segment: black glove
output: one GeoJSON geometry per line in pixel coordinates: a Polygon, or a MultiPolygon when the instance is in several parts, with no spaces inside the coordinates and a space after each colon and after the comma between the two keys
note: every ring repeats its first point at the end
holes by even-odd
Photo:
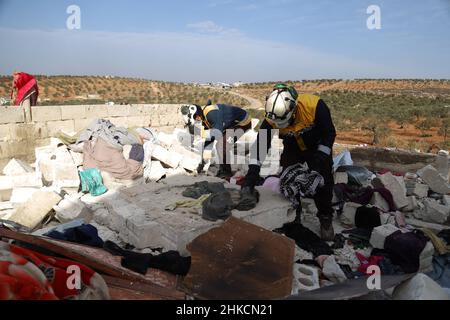
{"type": "Polygon", "coordinates": [[[327,165],[328,165],[329,157],[328,155],[321,151],[316,151],[313,155],[312,160],[310,164],[310,169],[319,173],[322,174],[327,165]]]}
{"type": "Polygon", "coordinates": [[[260,166],[256,165],[249,165],[249,169],[247,174],[245,177],[245,181],[243,187],[249,187],[250,189],[254,189],[255,186],[259,185],[261,179],[260,174],[260,166]]]}

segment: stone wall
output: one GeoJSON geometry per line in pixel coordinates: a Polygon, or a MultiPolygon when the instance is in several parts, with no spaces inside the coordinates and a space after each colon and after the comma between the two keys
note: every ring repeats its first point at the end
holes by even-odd
{"type": "Polygon", "coordinates": [[[32,107],[31,122],[25,122],[24,112],[23,108],[0,107],[0,169],[12,158],[22,159],[30,162],[34,160],[34,148],[48,144],[50,137],[54,136],[60,129],[67,133],[82,131],[95,119],[100,118],[107,119],[117,126],[124,127],[147,126],[163,131],[171,130],[175,127],[182,125],[182,119],[179,111],[180,105],[161,105],[81,105],[59,106],[42,106],[32,107]]]}

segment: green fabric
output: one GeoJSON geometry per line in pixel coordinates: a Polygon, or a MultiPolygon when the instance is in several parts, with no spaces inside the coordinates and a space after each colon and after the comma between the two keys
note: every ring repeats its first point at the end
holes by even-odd
{"type": "Polygon", "coordinates": [[[91,169],[88,169],[80,172],[80,176],[82,189],[82,192],[90,192],[90,194],[94,196],[98,196],[103,194],[109,190],[103,185],[102,177],[101,174],[99,170],[95,168],[91,169]]]}

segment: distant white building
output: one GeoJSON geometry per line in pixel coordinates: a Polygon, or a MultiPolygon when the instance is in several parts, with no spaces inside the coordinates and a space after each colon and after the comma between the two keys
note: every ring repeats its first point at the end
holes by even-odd
{"type": "Polygon", "coordinates": [[[236,82],[234,82],[233,85],[233,87],[239,87],[243,85],[244,85],[244,83],[240,81],[236,82]]]}

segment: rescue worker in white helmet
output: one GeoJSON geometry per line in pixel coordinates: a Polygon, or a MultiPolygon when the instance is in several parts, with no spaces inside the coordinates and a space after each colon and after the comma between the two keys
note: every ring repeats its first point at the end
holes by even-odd
{"type": "MultiPolygon", "coordinates": [[[[325,102],[317,96],[308,94],[298,94],[293,87],[283,84],[279,84],[274,87],[273,91],[267,98],[265,108],[265,119],[261,125],[259,130],[267,130],[267,142],[260,145],[261,131],[258,133],[256,153],[251,155],[257,164],[250,165],[246,176],[245,183],[241,191],[241,195],[251,195],[255,186],[261,182],[260,171],[261,165],[270,148],[274,129],[279,129],[279,136],[283,141],[284,149],[279,162],[283,170],[295,164],[307,162],[309,168],[319,173],[323,176],[325,184],[317,190],[314,200],[318,210],[318,216],[321,226],[321,236],[323,240],[330,241],[334,240],[334,232],[332,224],[333,213],[332,202],[334,181],[332,171],[333,163],[332,150],[336,135],[336,132],[329,109],[325,102]],[[267,150],[259,150],[262,148],[267,150]]],[[[295,223],[300,223],[301,205],[297,210],[295,223]]]]}
{"type": "Polygon", "coordinates": [[[226,179],[233,175],[227,153],[232,145],[236,142],[239,137],[239,132],[244,133],[251,128],[251,119],[248,113],[240,107],[224,104],[211,104],[210,100],[206,105],[202,107],[198,105],[185,105],[181,109],[185,125],[189,127],[193,134],[193,126],[196,121],[201,121],[204,131],[202,135],[209,144],[217,139],[217,148],[220,162],[217,176],[226,179]],[[227,141],[227,137],[234,137],[231,144],[227,141]],[[232,133],[228,132],[228,136],[225,132],[229,130],[234,130],[232,133]],[[235,131],[239,129],[243,129],[240,131],[235,131]]]}

